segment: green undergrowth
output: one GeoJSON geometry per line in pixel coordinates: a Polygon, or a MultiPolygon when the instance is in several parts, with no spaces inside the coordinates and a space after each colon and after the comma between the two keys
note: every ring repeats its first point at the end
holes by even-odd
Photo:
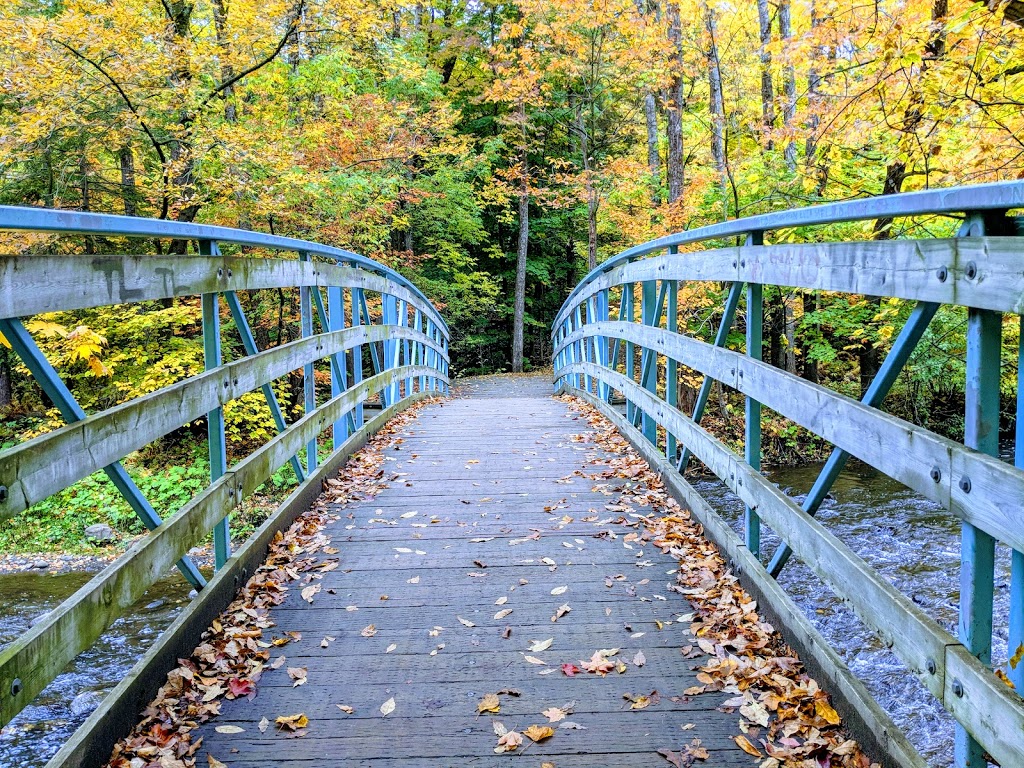
{"type": "MultiPolygon", "coordinates": [[[[102,470],[5,521],[0,522],[0,551],[10,554],[56,553],[80,555],[116,554],[128,548],[145,531],[145,527],[102,470]],[[85,538],[84,530],[95,523],[106,523],[115,530],[117,541],[101,547],[85,538]]],[[[175,465],[146,467],[137,455],[130,456],[124,463],[133,479],[153,508],[166,519],[209,485],[209,463],[205,455],[205,445],[194,444],[176,452],[175,465]]],[[[278,470],[231,514],[231,534],[234,541],[242,541],[260,525],[296,485],[296,477],[289,463],[278,470]]],[[[329,441],[320,452],[329,451],[329,441]]]]}

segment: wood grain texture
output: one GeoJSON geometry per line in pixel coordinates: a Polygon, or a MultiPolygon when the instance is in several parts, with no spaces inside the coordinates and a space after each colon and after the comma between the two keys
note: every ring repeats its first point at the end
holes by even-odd
{"type": "Polygon", "coordinates": [[[1024,245],[1017,237],[973,237],[963,238],[789,244],[731,247],[645,258],[616,266],[591,280],[557,316],[551,327],[558,328],[578,305],[603,290],[629,283],[650,280],[709,281],[732,281],[926,301],[1018,313],[1024,311],[1024,271],[1020,268],[1024,245]],[[974,264],[973,277],[968,279],[968,264],[974,264]],[[945,268],[945,279],[938,278],[941,268],[945,268]]]}
{"type": "Polygon", "coordinates": [[[475,389],[462,385],[466,397],[428,406],[386,456],[385,469],[391,485],[375,498],[338,509],[342,517],[328,529],[341,566],[323,577],[321,591],[309,605],[294,591],[273,614],[279,630],[301,630],[303,639],[280,649],[288,663],[308,668],[308,684],[295,688],[284,669],[266,671],[254,700],[225,701],[220,718],[202,727],[203,750],[231,766],[438,766],[497,765],[516,755],[496,755],[492,719],[518,729],[546,721],[540,710],[576,700],[575,713],[567,717],[587,730],[558,730],[553,738],[530,747],[523,756],[531,766],[548,759],[558,766],[666,766],[658,748],[680,749],[696,737],[712,751],[711,763],[726,768],[756,764],[733,743],[738,717],[717,711],[722,695],[680,696],[695,680],[694,663],[678,653],[688,634],[676,619],[692,608],[669,588],[675,563],[652,546],[624,545],[621,525],[615,540],[595,536],[613,525],[596,521],[619,516],[605,508],[615,494],[613,482],[580,476],[601,453],[595,446],[571,440],[590,427],[549,396],[550,384],[504,387],[491,381],[475,389]],[[564,677],[559,664],[588,659],[598,648],[618,647],[627,663],[641,649],[648,662],[621,675],[564,677]],[[271,727],[261,734],[258,720],[303,712],[313,721],[305,738],[288,738],[271,727]],[[477,716],[476,703],[483,695],[506,689],[519,690],[519,697],[503,696],[500,714],[477,716]],[[630,712],[622,694],[649,694],[657,689],[663,700],[644,711],[630,712]],[[530,641],[554,638],[549,650],[529,653],[530,641]],[[225,723],[245,728],[241,734],[219,734],[214,728],[225,723]],[[395,713],[383,718],[378,708],[394,696],[395,713]],[[571,612],[552,623],[556,608],[568,602],[571,612]],[[361,630],[373,623],[377,633],[365,638],[361,630]],[[337,704],[354,707],[352,716],[342,713],[337,704]],[[527,654],[545,661],[543,666],[526,661],[527,654]]]}

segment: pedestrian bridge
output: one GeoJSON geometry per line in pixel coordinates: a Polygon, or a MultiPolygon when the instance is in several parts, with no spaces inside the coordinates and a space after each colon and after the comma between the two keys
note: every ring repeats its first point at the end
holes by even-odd
{"type": "Polygon", "coordinates": [[[924,766],[928,764],[774,578],[792,555],[805,563],[891,649],[957,723],[948,765],[1024,767],[1024,606],[1024,426],[1017,422],[1016,466],[999,459],[1001,355],[1005,319],[1024,307],[1024,181],[914,193],[799,209],[723,223],[646,242],[602,264],[575,287],[552,324],[553,375],[451,381],[445,319],[405,277],[357,254],[309,242],[219,227],[31,208],[0,207],[0,228],[60,236],[64,250],[88,237],[110,255],[34,252],[0,257],[0,332],[62,415],[67,425],[0,453],[0,517],[31,525],[31,506],[99,470],[106,472],[151,532],[0,653],[0,723],[7,723],[175,565],[199,594],[50,761],[49,766],[491,766],[522,758],[534,766],[924,766]],[[102,412],[86,414],[22,323],[40,313],[200,296],[206,372],[102,412]],[[853,456],[946,508],[962,525],[958,633],[950,634],[814,517],[839,472],[853,456]],[[761,361],[765,285],[908,300],[915,306],[860,402],[761,361]],[[885,412],[884,398],[943,304],[967,308],[965,439],[959,444],[885,412]],[[120,462],[175,429],[201,419],[207,426],[212,482],[171,516],[148,503],[120,462]],[[802,502],[788,496],[760,473],[762,407],[800,424],[835,446],[829,462],[802,502]],[[302,339],[258,350],[239,296],[248,291],[299,288],[302,339]],[[228,463],[223,405],[256,389],[264,392],[280,433],[250,456],[228,463]],[[958,219],[954,238],[818,242],[822,224],[902,218],[958,219]],[[290,462],[300,483],[260,529],[232,547],[230,513],[277,469],[290,462]],[[679,332],[679,285],[692,280],[729,285],[714,344],[679,332]],[[715,381],[746,396],[743,456],[700,426],[715,381]],[[741,525],[734,528],[700,495],[683,472],[697,459],[747,506],[741,525]],[[302,369],[306,415],[287,424],[271,384],[302,369]],[[1008,619],[993,619],[996,545],[1012,552],[1008,619]],[[704,378],[693,409],[680,409],[678,380],[684,367],[704,378]],[[229,315],[247,355],[223,360],[221,319],[229,315]],[[204,574],[189,556],[212,533],[217,570],[204,574]],[[156,241],[190,255],[118,255],[156,241]],[[315,365],[330,373],[330,396],[315,387],[315,365]],[[785,543],[762,552],[762,524],[785,543]],[[746,334],[744,345],[726,344],[734,327],[746,334]]]}

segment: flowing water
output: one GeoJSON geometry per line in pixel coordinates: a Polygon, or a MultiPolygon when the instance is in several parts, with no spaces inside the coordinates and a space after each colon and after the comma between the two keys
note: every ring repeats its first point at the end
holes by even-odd
{"type": "MultiPolygon", "coordinates": [[[[105,693],[115,686],[189,600],[190,585],[175,571],[156,583],[130,612],[116,621],[93,647],[75,660],[24,710],[0,732],[0,766],[17,766],[24,768],[43,766],[69,736],[93,711],[105,693]]],[[[32,572],[0,575],[0,646],[8,644],[29,628],[34,620],[55,607],[90,579],[91,573],[42,573],[32,572]]]]}
{"type": "MultiPolygon", "coordinates": [[[[822,522],[947,630],[956,632],[960,541],[958,520],[872,468],[853,462],[840,477],[818,515],[822,522]]],[[[75,661],[23,712],[0,733],[0,766],[41,767],[95,707],[103,693],[112,688],[188,601],[189,586],[174,572],[156,584],[130,613],[115,623],[101,641],[75,661]]],[[[793,558],[779,578],[782,584],[933,766],[951,765],[953,722],[920,683],[804,565],[793,558]]],[[[0,576],[0,647],[27,630],[33,620],[52,608],[86,582],[91,574],[52,574],[28,573],[0,576]]],[[[995,663],[1005,663],[1009,580],[1009,555],[1001,548],[996,565],[996,612],[995,663]]],[[[715,479],[699,479],[694,485],[739,530],[743,504],[715,479]]],[[[821,466],[809,465],[769,472],[770,479],[792,496],[808,492],[821,466]]],[[[772,552],[779,539],[766,528],[762,537],[765,552],[772,552]]]]}

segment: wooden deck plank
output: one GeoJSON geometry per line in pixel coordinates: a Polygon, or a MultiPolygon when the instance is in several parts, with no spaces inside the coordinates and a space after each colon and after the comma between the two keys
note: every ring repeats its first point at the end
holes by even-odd
{"type": "Polygon", "coordinates": [[[495,755],[494,719],[517,729],[546,722],[540,710],[576,701],[569,719],[584,729],[562,729],[524,752],[530,766],[550,759],[558,768],[668,765],[657,749],[679,750],[696,737],[713,753],[708,763],[720,768],[757,765],[735,746],[736,715],[716,710],[726,695],[683,696],[694,685],[697,660],[685,658],[679,648],[689,645],[688,623],[679,621],[692,607],[670,588],[676,563],[652,546],[623,540],[632,529],[608,521],[622,517],[622,510],[608,509],[618,483],[592,477],[597,448],[571,440],[589,426],[548,395],[551,386],[539,379],[471,386],[470,396],[428,406],[387,453],[381,474],[391,483],[375,497],[332,508],[339,518],[325,531],[337,549],[338,568],[324,574],[312,605],[302,600],[296,588],[274,612],[275,632],[301,631],[302,639],[272,650],[287,659],[282,668],[265,670],[254,699],[224,701],[221,716],[199,728],[205,752],[236,768],[260,765],[395,768],[499,765],[523,752],[495,755]],[[588,659],[598,648],[616,648],[628,667],[624,674],[564,676],[559,665],[588,659]],[[312,720],[306,736],[291,739],[274,728],[274,718],[301,712],[312,720]],[[477,716],[476,703],[486,693],[517,689],[519,697],[503,695],[501,713],[477,716]],[[649,694],[656,689],[662,699],[643,711],[630,711],[623,694],[649,694]],[[306,668],[308,683],[295,688],[286,670],[293,665],[306,668]],[[529,643],[554,638],[549,649],[531,653],[529,643]],[[239,734],[218,733],[214,726],[229,724],[245,729],[239,734]],[[379,706],[393,696],[396,711],[383,717],[379,706]],[[567,602],[572,611],[552,623],[556,609],[567,602]],[[630,663],[639,650],[647,658],[642,667],[630,663]],[[257,725],[264,716],[272,723],[263,734],[257,725]],[[612,528],[616,539],[595,536],[612,528]],[[336,705],[353,706],[354,714],[345,714],[336,705]],[[360,634],[373,623],[375,635],[360,634]]]}

